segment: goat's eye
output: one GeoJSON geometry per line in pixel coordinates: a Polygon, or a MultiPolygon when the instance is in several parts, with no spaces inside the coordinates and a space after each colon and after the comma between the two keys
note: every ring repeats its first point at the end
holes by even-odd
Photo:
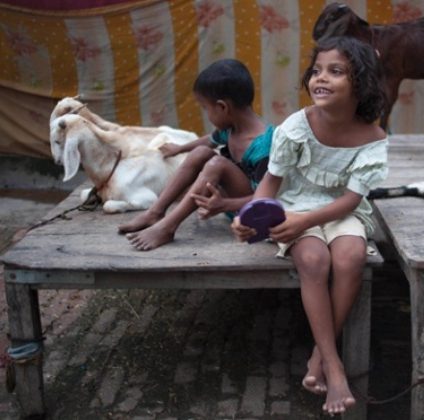
{"type": "Polygon", "coordinates": [[[65,113],[69,113],[71,111],[71,107],[69,106],[65,108],[65,113]]]}
{"type": "Polygon", "coordinates": [[[61,142],[59,140],[55,140],[54,143],[58,145],[61,145],[61,142]]]}

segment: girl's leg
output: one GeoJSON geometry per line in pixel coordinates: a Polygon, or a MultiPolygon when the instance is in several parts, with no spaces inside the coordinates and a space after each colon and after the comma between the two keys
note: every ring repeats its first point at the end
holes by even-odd
{"type": "Polygon", "coordinates": [[[332,241],[330,245],[330,249],[332,257],[332,262],[333,280],[331,290],[331,297],[333,308],[335,330],[337,334],[341,333],[343,326],[361,289],[363,274],[363,270],[366,260],[366,243],[363,238],[356,236],[340,236],[332,241]]]}
{"type": "Polygon", "coordinates": [[[159,196],[157,201],[147,210],[143,211],[127,223],[118,226],[119,233],[126,233],[140,230],[152,225],[162,218],[163,218],[169,206],[193,183],[207,161],[216,155],[213,149],[206,146],[199,146],[192,150],[185,159],[159,196]]]}
{"type": "Polygon", "coordinates": [[[343,366],[337,352],[332,305],[328,284],[331,262],[330,251],[325,243],[316,237],[307,237],[301,239],[291,247],[291,253],[300,279],[302,300],[316,344],[321,355],[323,368],[327,384],[327,397],[323,408],[331,414],[344,412],[348,406],[354,405],[355,401],[349,388],[343,366]]]}
{"type": "Polygon", "coordinates": [[[147,251],[158,247],[173,240],[174,236],[176,230],[183,220],[187,218],[197,208],[191,194],[197,194],[210,195],[205,184],[219,185],[223,188],[227,195],[231,197],[242,197],[252,194],[252,190],[248,179],[244,173],[234,164],[226,158],[219,156],[215,156],[208,161],[192,186],[177,205],[160,220],[156,223],[143,231],[128,234],[127,236],[134,247],[138,250],[147,251]]]}
{"type": "MultiPolygon", "coordinates": [[[[338,237],[331,242],[330,249],[332,260],[333,281],[330,290],[330,295],[333,309],[334,327],[337,338],[340,334],[346,319],[349,314],[361,288],[363,268],[366,260],[366,243],[364,239],[360,237],[347,235],[338,237]]],[[[324,393],[326,388],[322,373],[321,356],[316,345],[308,364],[308,374],[306,375],[304,384],[307,389],[316,393],[324,393]]]]}

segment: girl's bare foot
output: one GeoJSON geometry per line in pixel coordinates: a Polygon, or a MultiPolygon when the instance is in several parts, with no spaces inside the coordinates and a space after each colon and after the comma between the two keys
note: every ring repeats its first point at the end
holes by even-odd
{"type": "Polygon", "coordinates": [[[156,224],[138,232],[129,233],[125,236],[135,248],[140,251],[148,251],[159,247],[167,243],[172,241],[174,238],[174,231],[167,230],[162,226],[160,224],[156,224]]]}
{"type": "Polygon", "coordinates": [[[326,401],[323,406],[324,411],[331,415],[343,413],[349,408],[353,406],[356,402],[350,390],[343,368],[339,366],[334,366],[330,368],[324,367],[328,390],[327,393],[326,401]]]}
{"type": "Polygon", "coordinates": [[[154,224],[164,217],[164,214],[155,212],[150,209],[145,211],[144,211],[139,214],[132,219],[127,223],[119,225],[118,228],[119,233],[124,234],[124,233],[135,232],[141,230],[154,224]]]}
{"type": "Polygon", "coordinates": [[[322,361],[317,347],[315,345],[312,355],[307,364],[308,370],[305,376],[302,381],[303,387],[310,392],[315,394],[322,395],[327,392],[327,388],[322,368],[322,361]]]}

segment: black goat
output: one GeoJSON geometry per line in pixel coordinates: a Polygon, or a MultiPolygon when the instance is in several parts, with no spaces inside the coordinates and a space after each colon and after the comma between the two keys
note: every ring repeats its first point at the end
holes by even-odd
{"type": "Polygon", "coordinates": [[[387,102],[380,120],[380,126],[386,130],[388,126],[389,115],[398,96],[399,85],[403,79],[419,79],[424,78],[424,32],[424,18],[417,19],[397,24],[377,25],[370,24],[358,16],[346,5],[335,2],[326,6],[318,17],[313,29],[313,40],[318,41],[321,37],[340,36],[352,36],[369,43],[378,51],[382,63],[383,81],[387,97],[387,102]]]}

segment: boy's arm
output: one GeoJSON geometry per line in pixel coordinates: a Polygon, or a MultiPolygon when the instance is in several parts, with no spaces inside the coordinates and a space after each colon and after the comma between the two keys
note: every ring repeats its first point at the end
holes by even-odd
{"type": "Polygon", "coordinates": [[[198,213],[203,220],[223,212],[233,212],[238,211],[241,207],[252,199],[252,195],[242,197],[232,198],[223,196],[218,188],[207,182],[206,186],[210,192],[209,196],[194,194],[191,195],[198,207],[198,213]]]}
{"type": "Polygon", "coordinates": [[[201,145],[204,145],[211,148],[215,148],[216,146],[210,139],[210,135],[206,135],[197,139],[185,144],[166,143],[158,149],[163,153],[164,159],[182,153],[188,152],[201,145]]]}

